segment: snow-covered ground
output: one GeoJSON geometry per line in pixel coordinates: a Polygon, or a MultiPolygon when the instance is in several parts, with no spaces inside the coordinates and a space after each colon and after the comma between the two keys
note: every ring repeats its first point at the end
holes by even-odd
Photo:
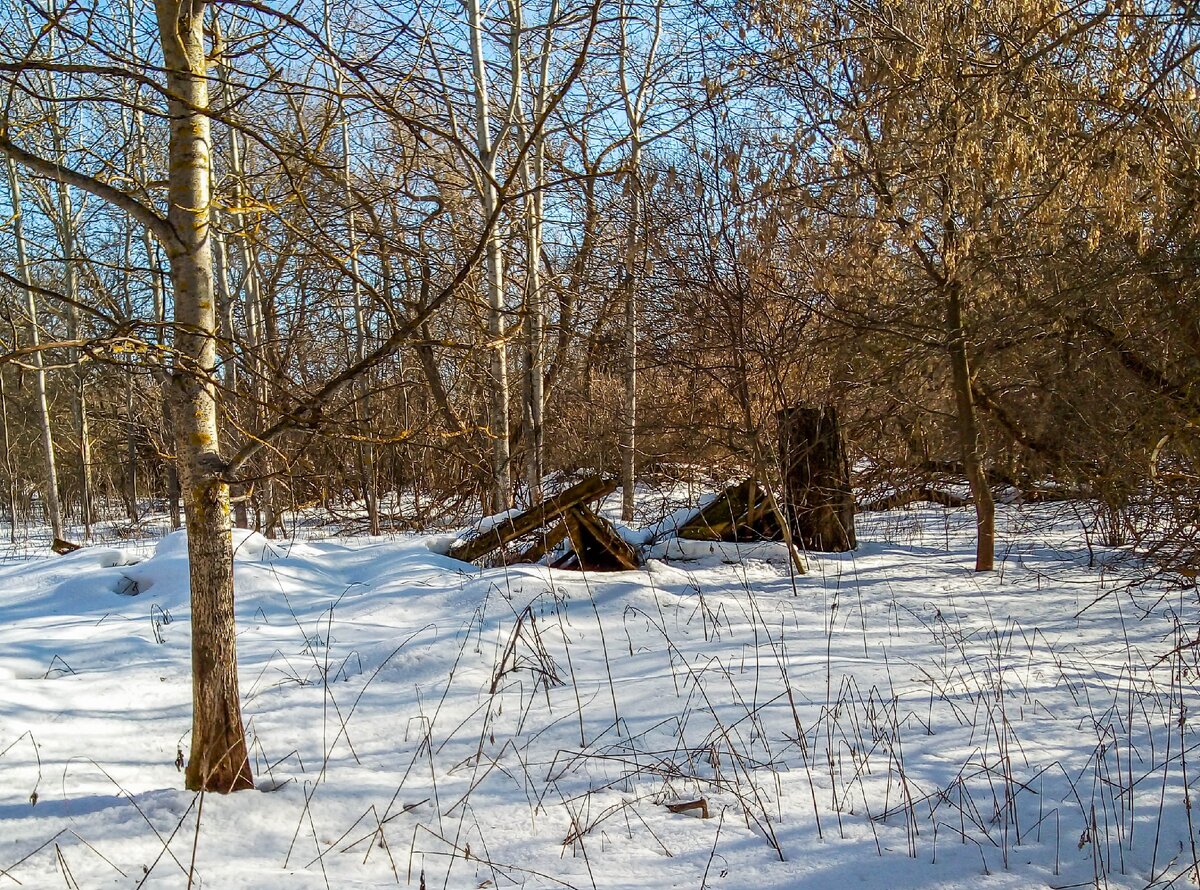
{"type": "Polygon", "coordinates": [[[974,574],[970,512],[932,508],[861,517],[857,553],[811,557],[809,574],[793,579],[778,547],[693,553],[693,561],[650,561],[643,572],[587,575],[528,566],[479,570],[431,552],[428,539],[278,542],[242,534],[236,567],[241,684],[259,790],[223,797],[185,793],[175,759],[187,751],[190,713],[186,555],[178,536],[45,558],[13,557],[0,570],[0,887],[306,888],[413,887],[735,888],[1141,887],[1194,884],[1195,838],[1185,791],[1200,773],[1193,649],[1171,650],[1197,635],[1196,590],[1133,585],[1108,552],[1089,552],[1076,519],[1005,507],[998,572],[974,574]]]}

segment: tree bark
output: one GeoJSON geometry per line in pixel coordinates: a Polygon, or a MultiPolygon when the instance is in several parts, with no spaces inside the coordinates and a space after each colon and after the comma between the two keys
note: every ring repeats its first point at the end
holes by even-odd
{"type": "MultiPolygon", "coordinates": [[[[87,377],[79,349],[71,349],[71,358],[76,364],[72,374],[72,407],[78,442],[77,458],[79,463],[80,511],[84,540],[90,540],[92,535],[93,507],[93,483],[90,434],[86,389],[87,377]]],[[[79,299],[77,276],[75,269],[75,233],[73,219],[73,208],[68,185],[60,181],[58,185],[59,217],[58,224],[63,253],[66,293],[71,302],[67,309],[68,340],[79,338],[79,314],[74,305],[79,299]]]]}
{"type": "Polygon", "coordinates": [[[628,522],[633,520],[636,482],[638,354],[637,293],[645,266],[646,236],[642,222],[643,198],[640,166],[643,146],[642,130],[654,88],[652,73],[663,26],[663,2],[657,0],[654,9],[654,21],[644,59],[632,84],[630,72],[634,42],[629,36],[624,2],[620,7],[622,21],[619,38],[618,84],[629,134],[630,152],[625,168],[625,187],[629,201],[624,250],[622,284],[625,321],[624,340],[624,403],[619,445],[621,462],[622,520],[628,522]]]}
{"type": "Polygon", "coordinates": [[[544,449],[545,367],[545,311],[541,274],[544,209],[544,130],[536,124],[544,119],[548,92],[549,68],[555,24],[558,17],[558,1],[552,0],[549,10],[536,83],[531,85],[533,130],[526,121],[521,104],[522,85],[526,76],[522,60],[521,35],[524,30],[520,2],[513,2],[510,38],[510,54],[512,65],[514,114],[521,143],[530,143],[519,171],[522,188],[525,194],[525,238],[526,256],[524,356],[525,431],[527,438],[527,454],[525,474],[531,504],[543,499],[542,479],[545,471],[544,449]]]}
{"type": "Polygon", "coordinates": [[[16,527],[17,515],[17,489],[16,478],[11,458],[11,448],[6,391],[2,370],[0,370],[0,420],[2,435],[0,441],[3,451],[1,456],[6,473],[7,491],[7,504],[9,512],[10,524],[9,540],[13,545],[17,543],[16,527]]]}
{"type": "Polygon", "coordinates": [[[952,279],[943,286],[946,306],[947,346],[952,372],[952,383],[956,404],[956,420],[962,461],[974,502],[977,526],[976,571],[991,571],[994,567],[995,531],[995,504],[984,464],[984,451],[971,384],[971,373],[966,351],[965,334],[963,326],[961,285],[952,279]]]}
{"type": "Polygon", "coordinates": [[[624,339],[624,402],[620,440],[622,503],[621,515],[623,521],[628,522],[634,519],[636,472],[637,387],[638,383],[637,363],[638,359],[637,288],[639,278],[641,195],[639,173],[641,145],[635,131],[627,175],[629,202],[622,287],[625,322],[624,339]]]}
{"type": "Polygon", "coordinates": [[[170,389],[175,416],[177,452],[187,517],[192,616],[193,726],[186,782],[188,789],[226,792],[253,787],[240,710],[237,668],[229,489],[223,478],[224,465],[219,454],[215,379],[218,321],[214,290],[210,237],[210,132],[204,37],[204,2],[155,1],[170,97],[169,200],[168,220],[174,235],[167,246],[174,297],[177,358],[170,389]]]}
{"type": "Polygon", "coordinates": [[[849,478],[849,466],[836,411],[832,406],[819,408],[795,407],[778,413],[780,455],[783,465],[784,499],[793,535],[807,550],[819,552],[842,552],[855,549],[857,545],[854,524],[855,506],[849,478]]]}
{"type": "MultiPolygon", "coordinates": [[[[347,208],[346,219],[346,235],[352,293],[352,306],[354,329],[353,359],[357,364],[365,359],[368,326],[360,282],[357,224],[351,182],[351,150],[348,113],[344,100],[344,88],[342,70],[338,65],[330,65],[334,85],[334,94],[338,105],[340,140],[342,153],[340,175],[347,208]]],[[[356,446],[356,468],[368,518],[369,535],[378,536],[381,532],[378,499],[379,488],[375,445],[369,442],[359,442],[356,446]]],[[[354,420],[357,425],[371,416],[369,374],[364,374],[354,382],[354,420]]],[[[324,6],[324,31],[326,45],[333,47],[329,6],[327,1],[324,6]]]]}
{"type": "MultiPolygon", "coordinates": [[[[274,349],[268,348],[265,297],[253,248],[248,231],[248,221],[241,209],[247,205],[244,183],[245,165],[241,139],[236,129],[226,126],[231,205],[236,208],[228,213],[231,228],[236,234],[236,258],[241,267],[241,297],[245,322],[243,357],[246,373],[250,376],[253,396],[255,425],[261,430],[268,427],[268,408],[272,400],[271,371],[275,364],[271,359],[274,349]]],[[[275,462],[268,448],[260,454],[258,474],[262,481],[255,504],[262,503],[262,520],[256,505],[254,526],[268,537],[274,537],[279,515],[277,507],[278,499],[274,474],[275,462]]],[[[228,73],[218,51],[215,63],[220,103],[229,104],[228,73]]],[[[211,22],[214,39],[218,44],[223,43],[219,21],[214,17],[211,22]]],[[[247,524],[245,501],[239,501],[239,525],[247,524]]]]}
{"type": "Polygon", "coordinates": [[[34,393],[43,453],[45,480],[45,510],[53,538],[62,539],[64,535],[61,504],[59,498],[57,468],[47,392],[43,356],[37,348],[41,342],[37,321],[37,306],[33,290],[26,251],[21,203],[20,180],[15,162],[10,155],[7,161],[19,277],[26,289],[26,303],[30,324],[30,345],[35,348],[30,360],[34,370],[34,393]]]}
{"type": "MultiPolygon", "coordinates": [[[[492,465],[493,485],[491,509],[497,513],[511,508],[512,502],[508,372],[504,296],[504,274],[500,225],[493,225],[487,235],[485,266],[487,306],[487,330],[489,339],[490,363],[489,435],[492,443],[492,465]]],[[[464,0],[468,16],[474,85],[476,148],[481,168],[479,179],[484,225],[491,223],[498,212],[499,200],[495,151],[490,130],[490,115],[486,69],[483,56],[483,24],[479,0],[464,0]]]]}
{"type": "Polygon", "coordinates": [[[125,482],[126,514],[131,523],[137,523],[139,519],[137,500],[137,492],[138,470],[135,413],[133,378],[129,375],[126,381],[126,474],[125,482]]]}
{"type": "MultiPolygon", "coordinates": [[[[79,465],[80,511],[84,540],[91,540],[93,512],[92,503],[92,475],[89,422],[88,418],[86,388],[87,377],[80,350],[72,348],[69,356],[75,364],[72,375],[72,411],[78,439],[77,457],[79,465]]],[[[69,184],[59,177],[56,190],[57,203],[55,225],[62,250],[65,292],[69,300],[66,309],[68,341],[79,338],[79,295],[75,253],[76,236],[73,203],[69,184]]],[[[56,79],[52,76],[49,81],[50,115],[52,142],[55,159],[63,166],[67,163],[66,134],[60,118],[56,79]]]]}

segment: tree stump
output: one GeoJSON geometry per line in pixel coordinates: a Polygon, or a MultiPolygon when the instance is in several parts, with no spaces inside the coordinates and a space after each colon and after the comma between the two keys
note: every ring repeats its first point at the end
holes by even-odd
{"type": "Polygon", "coordinates": [[[819,408],[799,406],[778,412],[779,449],[783,472],[784,508],[792,528],[793,538],[807,550],[819,552],[842,552],[857,547],[854,526],[855,506],[849,479],[849,468],[836,411],[831,405],[819,408]]]}

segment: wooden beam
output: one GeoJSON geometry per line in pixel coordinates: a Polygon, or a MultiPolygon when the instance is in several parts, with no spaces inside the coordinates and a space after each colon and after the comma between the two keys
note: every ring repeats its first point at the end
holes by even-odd
{"type": "Polygon", "coordinates": [[[612,525],[582,504],[570,507],[564,517],[579,559],[580,569],[595,571],[635,570],[640,566],[636,549],[623,539],[612,525]]]}
{"type": "Polygon", "coordinates": [[[768,491],[758,480],[751,478],[727,488],[712,502],[689,518],[677,531],[679,537],[696,540],[744,541],[758,539],[778,540],[782,533],[782,525],[768,491]]]}
{"type": "Polygon", "coordinates": [[[499,522],[486,532],[450,548],[447,554],[453,558],[468,562],[479,559],[517,539],[549,524],[562,517],[567,508],[603,498],[615,491],[617,487],[616,480],[591,475],[557,495],[542,502],[521,513],[499,522]]]}
{"type": "Polygon", "coordinates": [[[566,538],[568,529],[565,521],[561,521],[543,534],[526,550],[510,561],[515,564],[536,562],[556,547],[566,538]]]}

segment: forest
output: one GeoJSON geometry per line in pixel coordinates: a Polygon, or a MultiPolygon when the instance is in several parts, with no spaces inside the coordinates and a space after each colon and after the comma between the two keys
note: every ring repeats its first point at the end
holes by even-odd
{"type": "Polygon", "coordinates": [[[149,500],[179,514],[183,473],[232,486],[240,524],[282,534],[286,509],[314,504],[356,515],[365,531],[425,526],[446,504],[481,503],[491,513],[537,496],[547,473],[585,467],[619,474],[623,483],[687,464],[710,469],[773,448],[775,412],[802,402],[839,407],[858,469],[876,479],[951,473],[968,480],[982,515],[990,488],[1006,484],[1028,497],[1082,495],[1102,506],[1114,540],[1139,536],[1151,511],[1162,543],[1188,526],[1195,483],[1198,323],[1195,277],[1197,155],[1194,11],[1185,4],[691,4],[426,5],[197,3],[168,7],[11,4],[4,14],[0,148],[6,159],[3,294],[4,472],[8,515],[60,529],[119,512],[136,525],[149,500]]]}
{"type": "MultiPolygon", "coordinates": [[[[1136,560],[1136,585],[1194,585],[1200,555],[1200,6],[1185,0],[751,0],[286,0],[3,0],[0,12],[0,479],[0,517],[13,547],[145,540],[158,522],[187,531],[193,713],[184,783],[193,792],[227,792],[255,785],[238,691],[234,545],[251,532],[282,542],[314,525],[372,539],[452,530],[485,516],[512,517],[588,477],[612,479],[611,528],[648,527],[670,511],[652,491],[719,489],[748,477],[786,501],[782,419],[800,406],[836,411],[858,513],[871,528],[906,506],[933,501],[967,522],[960,543],[979,578],[1003,573],[1021,508],[1073,518],[1094,568],[1098,547],[1136,560]]],[[[1183,617],[1156,652],[1191,653],[1194,628],[1183,617]]],[[[790,572],[805,563],[785,530],[790,572]]]]}

